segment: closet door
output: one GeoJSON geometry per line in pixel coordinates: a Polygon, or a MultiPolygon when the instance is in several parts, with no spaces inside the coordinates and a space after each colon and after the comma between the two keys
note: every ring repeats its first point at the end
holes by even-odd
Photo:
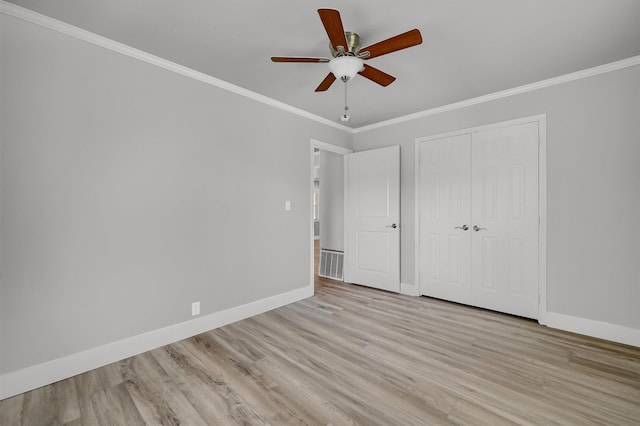
{"type": "Polygon", "coordinates": [[[457,136],[424,142],[420,144],[419,183],[420,192],[418,197],[419,209],[420,244],[419,279],[421,294],[467,304],[471,303],[470,248],[471,228],[470,215],[471,134],[457,136]]]}
{"type": "Polygon", "coordinates": [[[474,305],[502,312],[538,319],[538,228],[539,224],[538,193],[538,122],[474,133],[472,140],[471,261],[472,291],[471,298],[474,305]]]}

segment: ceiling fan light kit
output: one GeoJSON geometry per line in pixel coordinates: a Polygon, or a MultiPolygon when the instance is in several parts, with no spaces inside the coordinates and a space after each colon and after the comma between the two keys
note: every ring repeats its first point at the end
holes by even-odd
{"type": "MultiPolygon", "coordinates": [[[[291,62],[328,63],[330,72],[315,90],[316,92],[327,91],[337,78],[345,83],[354,77],[358,74],[384,87],[395,81],[394,77],[364,63],[365,60],[421,44],[422,38],[419,29],[414,29],[366,47],[361,49],[360,37],[355,32],[345,32],[342,23],[339,11],[332,9],[317,9],[330,41],[330,51],[333,59],[323,58],[288,57],[272,57],[272,62],[291,62]]],[[[350,118],[346,113],[348,109],[346,101],[346,84],[345,84],[345,114],[340,117],[341,121],[346,122],[350,118]]]]}
{"type": "Polygon", "coordinates": [[[363,60],[354,56],[339,56],[330,60],[328,65],[330,70],[336,78],[346,83],[346,82],[352,78],[363,69],[363,60]]]}

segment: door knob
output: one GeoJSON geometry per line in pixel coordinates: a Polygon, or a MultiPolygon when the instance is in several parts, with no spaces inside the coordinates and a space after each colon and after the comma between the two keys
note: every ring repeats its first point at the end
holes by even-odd
{"type": "Polygon", "coordinates": [[[473,230],[477,232],[478,231],[483,230],[487,230],[487,228],[477,227],[479,226],[475,225],[473,226],[473,230]]]}
{"type": "Polygon", "coordinates": [[[467,231],[469,229],[468,225],[465,224],[461,227],[456,227],[453,229],[463,229],[461,230],[467,231]]]}
{"type": "Polygon", "coordinates": [[[386,226],[387,228],[391,228],[395,229],[397,228],[397,224],[394,223],[394,224],[386,226]]]}

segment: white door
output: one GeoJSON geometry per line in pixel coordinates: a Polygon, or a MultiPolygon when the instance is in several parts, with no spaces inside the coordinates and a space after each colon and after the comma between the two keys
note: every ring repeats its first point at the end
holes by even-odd
{"type": "Polygon", "coordinates": [[[422,195],[418,198],[420,215],[420,252],[419,279],[422,292],[431,296],[467,304],[471,303],[470,259],[471,247],[471,207],[471,134],[465,134],[422,143],[419,160],[420,168],[419,185],[422,195]]]}
{"type": "Polygon", "coordinates": [[[347,245],[345,254],[347,267],[345,281],[396,292],[400,292],[400,224],[399,220],[400,196],[400,146],[390,147],[354,153],[346,156],[347,174],[347,245]]]}
{"type": "Polygon", "coordinates": [[[538,232],[539,220],[538,197],[538,122],[474,133],[472,145],[472,180],[473,184],[471,205],[472,239],[472,297],[475,305],[490,309],[532,318],[538,318],[538,232]]]}
{"type": "Polygon", "coordinates": [[[539,224],[538,187],[538,123],[536,122],[421,142],[420,146],[419,171],[419,286],[422,294],[531,318],[538,318],[538,228],[539,224]]]}

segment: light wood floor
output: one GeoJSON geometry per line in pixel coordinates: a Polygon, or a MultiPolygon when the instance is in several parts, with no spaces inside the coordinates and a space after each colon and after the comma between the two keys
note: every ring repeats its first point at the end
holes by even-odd
{"type": "Polygon", "coordinates": [[[318,279],[314,297],[0,402],[0,425],[111,425],[166,424],[170,425],[287,424],[330,425],[356,424],[371,425],[503,424],[640,425],[640,349],[548,329],[532,321],[426,298],[414,298],[318,279]]]}

